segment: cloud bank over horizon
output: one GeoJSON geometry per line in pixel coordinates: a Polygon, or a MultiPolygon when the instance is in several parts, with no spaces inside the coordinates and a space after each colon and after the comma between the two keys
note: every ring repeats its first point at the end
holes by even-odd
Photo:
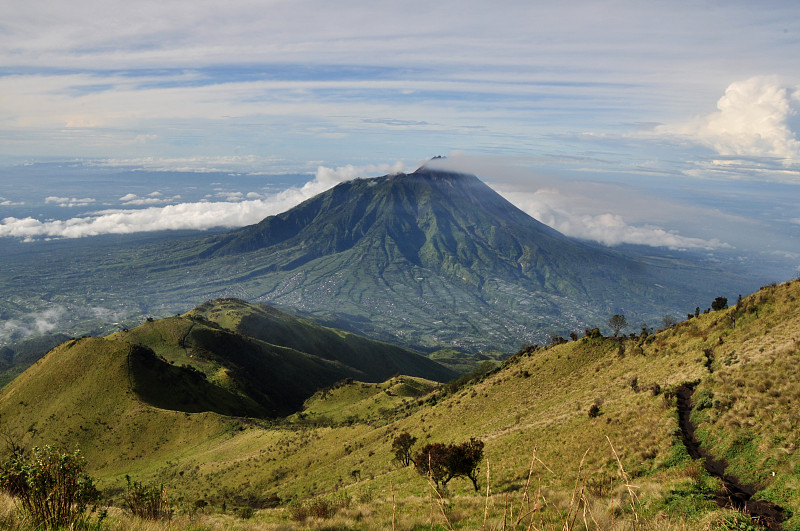
{"type": "Polygon", "coordinates": [[[598,242],[608,246],[616,246],[622,244],[631,244],[655,247],[664,247],[674,250],[699,249],[701,250],[732,249],[732,245],[715,238],[709,240],[681,235],[675,230],[668,230],[652,224],[628,224],[622,214],[607,212],[596,214],[578,213],[570,210],[568,205],[572,200],[563,196],[558,190],[544,189],[533,193],[506,192],[504,196],[534,218],[568,236],[598,242]]]}
{"type": "MultiPolygon", "coordinates": [[[[205,230],[213,228],[234,228],[256,223],[269,216],[280,213],[342,182],[370,174],[395,173],[403,170],[403,164],[399,162],[393,164],[373,165],[358,167],[350,165],[334,169],[321,166],[317,169],[315,178],[301,187],[292,187],[262,199],[244,199],[244,194],[226,194],[230,201],[208,201],[181,203],[135,209],[110,209],[64,220],[41,220],[30,217],[22,218],[8,217],[0,220],[0,237],[12,237],[28,242],[41,239],[79,238],[109,234],[127,234],[168,230],[205,230]]],[[[165,201],[159,192],[154,192],[143,198],[131,192],[119,198],[120,202],[127,206],[160,203],[165,201]]],[[[86,205],[91,201],[56,197],[48,197],[45,202],[68,206],[80,203],[86,205]]]]}
{"type": "MultiPolygon", "coordinates": [[[[213,228],[235,228],[256,223],[268,216],[283,212],[339,183],[368,175],[392,174],[404,171],[405,165],[401,162],[360,167],[350,165],[334,169],[322,166],[318,167],[314,179],[299,187],[291,187],[275,194],[267,194],[221,191],[206,196],[223,199],[179,203],[180,195],[166,196],[157,191],[144,195],[128,193],[118,198],[122,208],[106,209],[63,220],[41,220],[31,217],[19,218],[9,217],[0,221],[0,237],[16,238],[27,242],[42,239],[80,238],[108,234],[124,234],[169,230],[205,230],[213,228]]],[[[605,245],[635,244],[674,249],[697,249],[710,250],[732,247],[717,238],[706,239],[681,235],[677,231],[646,222],[629,223],[618,205],[599,203],[597,196],[623,194],[620,190],[580,187],[587,192],[577,192],[574,186],[551,179],[536,179],[534,173],[519,169],[514,170],[501,159],[478,157],[455,152],[447,158],[429,161],[425,164],[448,170],[476,174],[493,179],[495,188],[507,199],[534,218],[568,236],[596,241],[605,245]],[[527,190],[522,191],[509,183],[519,182],[525,180],[527,190]]],[[[62,206],[87,205],[95,200],[50,196],[44,202],[62,206]]],[[[629,194],[625,201],[640,203],[645,199],[629,194]]]]}
{"type": "MultiPolygon", "coordinates": [[[[643,196],[608,185],[553,178],[529,170],[501,157],[482,157],[456,152],[446,158],[429,161],[426,165],[446,170],[465,173],[475,173],[489,180],[494,189],[512,203],[535,219],[567,236],[598,242],[608,246],[631,244],[669,248],[675,250],[698,249],[703,250],[730,249],[734,246],[717,238],[707,239],[683,236],[675,230],[669,230],[651,223],[627,223],[622,212],[626,210],[623,204],[645,204],[664,213],[677,208],[667,202],[643,196]],[[606,198],[616,197],[624,197],[622,202],[611,202],[606,198]]],[[[674,215],[684,215],[684,208],[674,215]]],[[[628,209],[629,214],[635,214],[634,210],[628,209]]]]}

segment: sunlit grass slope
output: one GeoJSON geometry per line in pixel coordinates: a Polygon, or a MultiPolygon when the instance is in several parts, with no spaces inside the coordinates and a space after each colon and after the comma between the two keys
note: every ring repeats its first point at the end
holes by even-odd
{"type": "MultiPolygon", "coordinates": [[[[96,338],[86,338],[67,342],[54,349],[0,392],[0,429],[19,444],[25,446],[55,444],[71,449],[78,447],[90,458],[90,469],[102,478],[110,478],[129,471],[155,469],[174,456],[184,455],[188,449],[211,443],[230,429],[230,422],[218,414],[206,412],[192,414],[153,407],[142,401],[136,391],[143,383],[136,380],[140,365],[158,361],[155,357],[141,361],[149,355],[144,349],[121,341],[96,338]]],[[[181,396],[183,384],[178,381],[173,387],[176,396],[181,396]]]]}
{"type": "Polygon", "coordinates": [[[679,438],[674,389],[685,382],[698,382],[693,416],[709,452],[728,459],[732,471],[786,510],[785,529],[800,529],[798,395],[800,281],[764,289],[731,308],[699,315],[662,332],[619,339],[591,335],[560,345],[521,351],[495,370],[459,387],[398,376],[380,385],[349,381],[313,395],[299,414],[280,422],[226,418],[212,413],[175,413],[144,404],[126,381],[131,375],[124,362],[133,346],[118,340],[88,339],[60,346],[0,394],[0,421],[7,433],[27,444],[56,442],[70,446],[80,443],[102,485],[120,485],[123,474],[164,483],[177,500],[208,500],[207,526],[223,521],[228,528],[257,529],[301,528],[378,529],[429,529],[431,519],[439,528],[481,529],[485,518],[490,529],[528,529],[560,529],[571,520],[577,529],[747,529],[747,519],[715,505],[714,494],[721,486],[690,459],[679,438]],[[405,430],[417,438],[416,449],[429,442],[459,443],[476,436],[486,443],[478,495],[468,480],[455,478],[440,498],[413,469],[393,463],[392,439],[405,430]],[[303,519],[299,509],[324,500],[339,507],[334,517],[303,519]],[[219,514],[224,504],[228,513],[241,506],[262,508],[247,522],[219,514]]]}
{"type": "MultiPolygon", "coordinates": [[[[728,462],[732,473],[763,490],[763,498],[791,507],[796,514],[800,511],[800,281],[768,287],[745,299],[736,307],[720,312],[703,330],[687,325],[684,336],[694,336],[695,343],[710,361],[710,372],[698,386],[695,396],[701,402],[694,415],[701,428],[699,435],[703,443],[728,462]]],[[[793,521],[800,522],[800,514],[793,521]]]]}
{"type": "Polygon", "coordinates": [[[428,394],[439,386],[437,382],[406,376],[398,376],[377,384],[346,380],[330,388],[323,389],[307,400],[302,411],[293,418],[318,424],[333,423],[380,422],[387,416],[393,416],[396,409],[406,407],[420,397],[428,394]]]}

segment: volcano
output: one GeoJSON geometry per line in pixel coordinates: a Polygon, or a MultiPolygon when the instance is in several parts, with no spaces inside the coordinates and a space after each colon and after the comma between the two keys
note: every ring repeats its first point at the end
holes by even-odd
{"type": "Polygon", "coordinates": [[[710,297],[724,276],[715,268],[662,255],[624,252],[564,236],[515,207],[474,175],[442,171],[423,166],[414,172],[344,182],[282,214],[266,218],[257,224],[203,240],[200,261],[237,263],[237,273],[227,278],[240,292],[219,294],[234,295],[298,310],[331,324],[375,337],[430,349],[445,345],[474,351],[547,341],[552,336],[584,331],[586,327],[603,327],[611,315],[623,312],[631,323],[656,323],[667,313],[680,315],[710,297]]]}

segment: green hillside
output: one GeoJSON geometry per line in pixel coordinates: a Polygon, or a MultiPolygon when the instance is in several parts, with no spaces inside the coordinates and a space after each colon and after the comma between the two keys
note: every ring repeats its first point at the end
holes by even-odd
{"type": "Polygon", "coordinates": [[[297,318],[266,305],[253,305],[237,299],[225,299],[203,304],[187,313],[187,317],[205,319],[227,329],[258,340],[312,354],[324,359],[341,363],[361,373],[347,375],[371,381],[382,381],[395,374],[402,374],[444,381],[453,378],[456,374],[438,363],[421,356],[416,352],[391,344],[377,341],[355,334],[319,325],[309,320],[297,318]]]}
{"type": "MultiPolygon", "coordinates": [[[[295,350],[266,343],[183,317],[174,317],[148,322],[130,331],[117,333],[109,337],[135,344],[146,345],[168,362],[183,367],[191,367],[193,373],[219,387],[256,402],[262,408],[260,416],[273,416],[292,412],[317,389],[354,374],[365,376],[363,372],[295,350]]],[[[240,416],[253,415],[248,411],[239,411],[240,416]]]]}
{"type": "Polygon", "coordinates": [[[759,529],[758,524],[800,530],[800,426],[798,362],[800,358],[800,281],[765,288],[730,308],[699,315],[659,333],[606,339],[595,332],[565,344],[523,350],[492,372],[457,385],[436,386],[418,379],[396,378],[383,384],[343,383],[313,395],[298,414],[271,425],[207,413],[174,412],[154,407],[137,397],[126,362],[135,347],[118,339],[84,339],[62,345],[0,392],[0,420],[6,434],[27,444],[57,442],[72,447],[79,443],[102,487],[121,487],[126,472],[138,480],[164,482],[180,514],[180,501],[203,499],[210,504],[192,523],[237,529],[429,529],[431,518],[439,529],[529,529],[759,529]],[[392,440],[403,431],[417,438],[416,450],[431,442],[460,443],[475,437],[486,443],[476,494],[470,481],[457,478],[436,493],[412,468],[393,463],[392,440]],[[685,428],[678,415],[686,383],[695,390],[688,405],[698,438],[711,456],[728,460],[728,473],[756,492],[749,507],[766,500],[782,508],[782,525],[716,505],[723,484],[692,459],[680,435],[685,428]],[[249,521],[236,517],[244,506],[257,510],[249,521]],[[313,507],[328,506],[325,516],[308,516],[313,507]]]}
{"type": "MultiPolygon", "coordinates": [[[[18,444],[29,447],[38,444],[55,444],[71,449],[78,446],[92,459],[92,468],[112,477],[129,471],[163,467],[165,460],[185,455],[187,448],[199,448],[221,437],[231,429],[230,421],[215,413],[208,412],[191,414],[152,406],[141,399],[137,392],[155,383],[147,365],[159,361],[144,348],[121,341],[97,338],[86,338],[67,342],[57,347],[3,389],[0,395],[0,420],[3,432],[12,436],[18,444]]],[[[177,377],[171,390],[179,397],[197,385],[188,375],[172,374],[177,377]]]]}

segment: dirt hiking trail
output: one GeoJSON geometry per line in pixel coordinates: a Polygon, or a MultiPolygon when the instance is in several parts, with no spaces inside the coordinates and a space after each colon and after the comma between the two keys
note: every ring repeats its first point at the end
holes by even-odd
{"type": "Polygon", "coordinates": [[[728,464],[723,460],[718,460],[713,457],[700,445],[695,436],[696,426],[691,422],[692,398],[696,384],[682,384],[676,389],[677,405],[679,417],[679,423],[682,440],[689,454],[692,459],[703,459],[704,467],[709,474],[720,479],[723,484],[723,489],[715,495],[718,506],[732,508],[748,514],[759,524],[769,529],[780,530],[784,515],[783,508],[766,501],[752,499],[756,489],[751,486],[743,484],[735,477],[724,472],[728,464]]]}

